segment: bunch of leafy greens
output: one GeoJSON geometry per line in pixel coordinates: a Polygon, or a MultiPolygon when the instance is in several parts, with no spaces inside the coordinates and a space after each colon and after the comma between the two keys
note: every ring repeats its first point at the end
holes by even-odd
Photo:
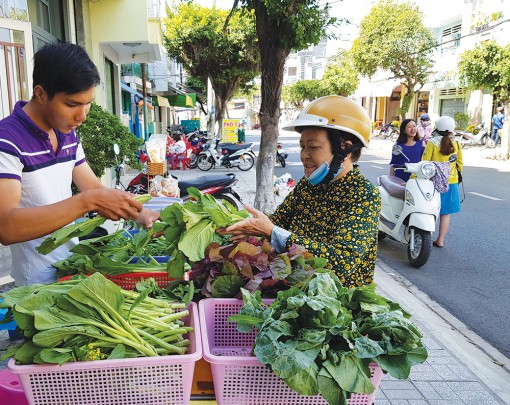
{"type": "MultiPolygon", "coordinates": [[[[102,225],[106,220],[106,218],[99,216],[82,222],[72,224],[62,228],[54,232],[47,238],[36,249],[39,253],[44,255],[49,253],[58,247],[74,238],[84,237],[88,235],[96,228],[102,225]]],[[[143,204],[147,202],[151,199],[151,195],[148,194],[144,195],[137,195],[132,198],[143,204]]]]}
{"type": "Polygon", "coordinates": [[[123,290],[100,274],[96,273],[89,277],[78,276],[68,281],[54,284],[26,286],[15,288],[1,295],[4,300],[0,305],[8,310],[5,318],[14,319],[25,337],[25,341],[21,344],[8,349],[2,358],[14,357],[19,364],[48,363],[62,364],[72,361],[77,361],[185,354],[189,341],[183,336],[193,329],[184,325],[180,319],[189,314],[187,310],[179,310],[186,306],[181,303],[148,297],[151,288],[143,289],[140,293],[123,290]]]}
{"type": "Polygon", "coordinates": [[[153,238],[154,231],[142,229],[133,234],[121,229],[111,234],[91,239],[82,240],[70,250],[73,254],[65,259],[52,264],[56,268],[58,277],[80,273],[87,274],[98,272],[108,276],[113,276],[124,273],[143,272],[159,272],[166,273],[166,263],[159,263],[160,257],[165,256],[168,249],[168,244],[164,238],[153,238]]]}
{"type": "Polygon", "coordinates": [[[397,304],[375,293],[375,284],[350,289],[344,288],[334,274],[316,272],[302,289],[294,288],[279,292],[275,301],[268,307],[264,306],[259,292],[253,294],[246,290],[242,291],[244,305],[239,314],[228,318],[238,323],[238,330],[249,333],[255,325],[258,329],[254,344],[254,353],[260,362],[269,366],[290,388],[305,396],[322,395],[330,405],[346,405],[351,393],[369,394],[376,390],[370,379],[369,363],[375,362],[386,372],[399,379],[407,379],[412,366],[424,362],[428,356],[421,340],[421,334],[414,324],[409,321],[410,316],[397,304]]]}
{"type": "Polygon", "coordinates": [[[214,242],[207,247],[205,260],[193,264],[190,278],[205,297],[224,298],[240,296],[240,290],[243,288],[252,292],[259,290],[264,297],[275,297],[277,292],[295,286],[299,287],[305,283],[315,271],[323,271],[327,259],[315,258],[302,247],[294,244],[289,251],[282,254],[277,254],[268,242],[253,237],[239,243],[222,246],[214,242]]]}
{"type": "Polygon", "coordinates": [[[162,232],[169,245],[168,253],[171,257],[167,264],[168,275],[176,279],[182,279],[186,267],[192,263],[204,259],[206,247],[213,241],[223,244],[223,237],[215,232],[217,228],[226,227],[248,217],[249,213],[244,210],[237,210],[231,203],[218,201],[211,195],[201,193],[198,189],[191,187],[187,189],[189,195],[194,198],[197,202],[189,201],[181,205],[173,204],[163,209],[160,214],[161,222],[156,223],[153,228],[155,232],[162,232]]]}

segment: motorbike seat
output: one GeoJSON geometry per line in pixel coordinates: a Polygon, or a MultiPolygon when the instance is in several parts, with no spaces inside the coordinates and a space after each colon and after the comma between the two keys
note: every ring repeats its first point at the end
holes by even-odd
{"type": "Polygon", "coordinates": [[[391,196],[404,200],[405,196],[406,182],[400,178],[395,176],[384,175],[379,178],[381,186],[385,188],[391,196]]]}
{"type": "Polygon", "coordinates": [[[227,150],[228,154],[233,153],[239,150],[246,149],[251,149],[253,145],[253,143],[249,143],[247,144],[220,144],[218,145],[221,149],[226,150],[227,150]]]}
{"type": "Polygon", "coordinates": [[[237,181],[235,173],[228,173],[226,174],[216,174],[201,176],[197,178],[184,181],[179,181],[178,185],[180,192],[181,197],[188,195],[187,188],[192,186],[201,190],[206,188],[222,186],[228,186],[233,184],[237,181]]]}

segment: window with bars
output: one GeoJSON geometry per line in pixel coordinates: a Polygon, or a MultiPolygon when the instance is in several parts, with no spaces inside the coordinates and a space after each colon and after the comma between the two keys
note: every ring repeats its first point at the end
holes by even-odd
{"type": "Polygon", "coordinates": [[[442,41],[441,39],[443,49],[447,49],[456,48],[460,46],[461,29],[461,24],[456,25],[443,30],[442,33],[442,41]]]}
{"type": "Polygon", "coordinates": [[[465,88],[457,87],[458,88],[453,88],[441,89],[440,92],[440,96],[448,96],[463,95],[466,93],[466,89],[465,88]]]}

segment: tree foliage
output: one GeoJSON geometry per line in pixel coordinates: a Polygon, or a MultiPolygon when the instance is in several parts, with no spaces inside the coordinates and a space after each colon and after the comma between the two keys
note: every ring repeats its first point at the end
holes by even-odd
{"type": "Polygon", "coordinates": [[[460,55],[458,66],[460,78],[469,88],[476,89],[488,88],[493,90],[495,97],[500,101],[505,101],[510,99],[510,45],[502,46],[498,45],[495,41],[484,41],[474,48],[466,51],[460,55]]]}
{"type": "MultiPolygon", "coordinates": [[[[472,49],[464,52],[460,55],[458,66],[460,78],[468,88],[475,89],[480,89],[487,88],[492,90],[495,98],[505,106],[505,116],[509,117],[510,111],[510,45],[500,46],[494,41],[484,41],[472,49]]],[[[508,133],[509,127],[505,122],[502,139],[503,155],[507,160],[510,156],[510,138],[508,133]]]]}
{"type": "Polygon", "coordinates": [[[176,8],[167,12],[165,42],[169,54],[184,66],[187,72],[205,84],[209,78],[215,93],[215,119],[221,124],[227,104],[239,87],[253,80],[260,73],[260,65],[254,14],[247,12],[243,13],[237,12],[231,16],[231,22],[227,30],[222,30],[229,11],[212,8],[206,8],[191,3],[179,3],[176,8]]]}
{"type": "Polygon", "coordinates": [[[117,116],[108,112],[98,105],[93,103],[85,121],[76,131],[79,136],[87,158],[87,161],[94,173],[99,177],[103,176],[105,169],[116,165],[116,156],[113,149],[113,144],[119,144],[120,155],[129,159],[131,166],[138,167],[136,153],[142,142],[142,140],[133,135],[117,116]]]}
{"type": "MultiPolygon", "coordinates": [[[[311,44],[316,45],[322,37],[326,36],[326,28],[337,21],[328,15],[329,5],[320,0],[234,0],[230,16],[234,14],[240,4],[245,12],[254,13],[256,17],[256,28],[261,61],[261,104],[260,113],[262,133],[259,156],[257,163],[257,183],[255,201],[255,207],[266,212],[272,212],[275,208],[275,201],[273,191],[273,172],[280,114],[280,105],[285,63],[287,57],[292,50],[296,51],[308,48],[311,44]]],[[[230,26],[231,22],[227,19],[226,26],[230,26]]]]}
{"type": "Polygon", "coordinates": [[[359,83],[358,74],[354,67],[345,50],[340,50],[336,56],[330,58],[326,66],[325,72],[321,80],[301,80],[288,85],[284,86],[282,90],[282,99],[290,108],[303,109],[303,103],[307,100],[311,101],[322,96],[335,95],[349,96],[355,91],[359,83]]]}
{"type": "Polygon", "coordinates": [[[427,71],[433,64],[431,55],[436,43],[432,33],[422,24],[422,13],[415,4],[393,0],[383,0],[372,8],[370,12],[361,22],[359,36],[354,42],[351,50],[355,67],[362,75],[372,77],[379,68],[390,72],[394,79],[401,80],[407,90],[402,102],[399,112],[404,119],[415,94],[415,86],[421,87],[427,80],[427,71]]]}

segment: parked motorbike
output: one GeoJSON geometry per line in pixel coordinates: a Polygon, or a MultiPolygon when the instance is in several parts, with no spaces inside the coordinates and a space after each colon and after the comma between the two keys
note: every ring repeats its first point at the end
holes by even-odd
{"type": "MultiPolygon", "coordinates": [[[[188,187],[194,187],[198,189],[203,193],[212,195],[215,199],[226,201],[241,210],[244,206],[239,195],[233,187],[238,181],[234,173],[227,173],[225,174],[218,174],[201,176],[187,181],[178,181],[178,187],[180,191],[180,198],[185,202],[191,199],[187,191],[188,187]]],[[[125,191],[136,190],[148,190],[151,177],[144,173],[140,173],[132,179],[125,191]]],[[[179,180],[177,176],[171,175],[177,180],[179,180]]]]}
{"type": "Polygon", "coordinates": [[[207,131],[199,131],[194,133],[193,133],[188,136],[188,141],[191,145],[192,150],[190,156],[190,168],[196,168],[198,164],[198,155],[203,149],[209,139],[207,137],[207,131]]]}
{"type": "Polygon", "coordinates": [[[277,144],[276,155],[276,162],[280,164],[283,167],[287,166],[286,165],[286,159],[288,156],[288,154],[284,148],[282,142],[278,142],[277,144]]]}
{"type": "MultiPolygon", "coordinates": [[[[385,175],[378,177],[378,188],[380,192],[382,203],[379,224],[379,241],[388,236],[395,240],[408,244],[407,254],[410,264],[414,267],[419,268],[427,262],[430,254],[432,243],[431,233],[435,231],[435,226],[440,210],[440,193],[434,189],[434,182],[430,179],[436,174],[437,168],[435,162],[425,161],[415,163],[406,163],[404,168],[395,168],[417,175],[406,182],[395,176],[385,175]]],[[[402,152],[402,146],[394,145],[392,153],[396,155],[401,154],[409,160],[402,152]]],[[[458,157],[454,153],[450,158],[450,162],[454,162],[458,157]]]]}
{"type": "Polygon", "coordinates": [[[456,131],[456,135],[455,140],[459,142],[462,147],[477,146],[481,145],[490,148],[495,148],[495,143],[490,134],[489,130],[484,127],[484,123],[481,123],[474,128],[473,132],[461,131],[456,131]]]}
{"type": "Polygon", "coordinates": [[[203,149],[199,154],[197,164],[199,169],[206,172],[216,166],[229,168],[236,167],[243,171],[250,170],[254,164],[256,155],[253,150],[253,143],[243,144],[220,144],[218,139],[217,141],[211,140],[203,147],[203,149]],[[214,147],[212,146],[214,142],[214,147]]]}
{"type": "Polygon", "coordinates": [[[382,127],[379,133],[380,140],[381,139],[389,139],[394,142],[398,139],[399,135],[399,129],[395,127],[392,126],[390,122],[382,127]]]}

